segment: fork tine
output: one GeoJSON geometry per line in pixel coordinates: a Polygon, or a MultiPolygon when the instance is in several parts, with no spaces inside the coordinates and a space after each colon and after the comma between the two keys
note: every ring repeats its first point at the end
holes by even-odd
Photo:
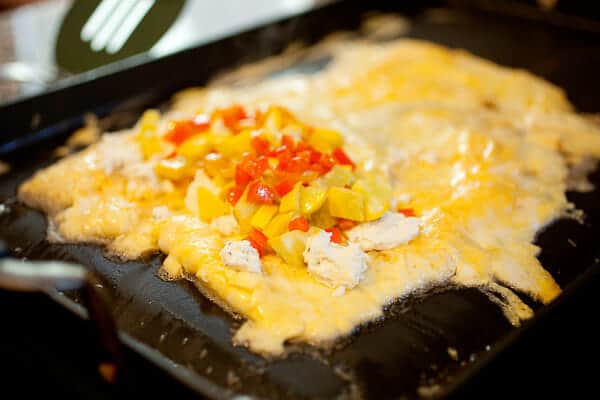
{"type": "Polygon", "coordinates": [[[101,27],[100,31],[96,34],[91,43],[91,48],[95,51],[100,51],[105,48],[107,44],[113,36],[124,19],[137,2],[136,0],[121,0],[117,6],[110,15],[105,24],[101,27]]]}
{"type": "Polygon", "coordinates": [[[114,9],[117,4],[118,4],[118,0],[102,0],[88,19],[84,25],[81,31],[80,36],[82,40],[86,42],[91,40],[97,33],[100,28],[105,22],[107,18],[114,9]]]}
{"type": "Polygon", "coordinates": [[[117,53],[124,45],[146,15],[155,4],[155,0],[140,0],[134,7],[120,26],[106,47],[106,51],[111,54],[117,53]]]}

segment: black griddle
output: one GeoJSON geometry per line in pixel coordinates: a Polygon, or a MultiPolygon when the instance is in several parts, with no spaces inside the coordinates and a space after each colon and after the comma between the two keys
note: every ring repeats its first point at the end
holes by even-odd
{"type": "MultiPolygon", "coordinates": [[[[267,360],[231,344],[232,333],[240,324],[186,282],[168,283],[155,277],[162,258],[159,254],[140,261],[123,263],[106,258],[100,246],[49,244],[45,239],[46,221],[41,214],[14,201],[16,186],[35,171],[55,161],[51,151],[82,123],[86,111],[99,115],[102,129],[115,130],[132,126],[144,108],[163,105],[177,89],[206,83],[219,72],[281,52],[291,42],[315,43],[329,33],[347,29],[357,35],[362,18],[375,12],[397,12],[409,18],[412,24],[407,36],[465,49],[504,65],[526,69],[563,87],[580,111],[599,111],[600,80],[596,79],[600,66],[600,35],[540,19],[532,20],[432,2],[410,2],[346,1],[314,10],[306,14],[156,60],[141,56],[67,82],[42,95],[18,101],[1,108],[0,158],[12,164],[11,172],[0,177],[0,198],[11,210],[0,216],[0,238],[6,242],[12,255],[29,259],[58,259],[78,262],[90,268],[107,283],[100,290],[112,299],[110,305],[133,371],[146,363],[154,364],[188,388],[209,398],[232,398],[238,394],[275,399],[325,398],[361,396],[372,399],[407,398],[464,394],[473,385],[474,377],[489,373],[493,360],[507,356],[525,338],[550,327],[566,304],[585,288],[597,289],[600,227],[600,192],[568,193],[569,199],[587,214],[584,225],[570,220],[559,220],[541,232],[536,242],[542,247],[541,261],[565,291],[553,304],[543,307],[524,298],[536,311],[536,316],[517,330],[509,325],[499,309],[477,290],[453,289],[437,290],[388,307],[385,320],[368,324],[330,351],[299,345],[284,359],[267,360]],[[459,358],[453,359],[447,349],[456,349],[459,358]]],[[[290,69],[310,73],[326,65],[326,60],[300,59],[290,69]]],[[[78,293],[65,293],[59,303],[77,311],[78,293]]],[[[4,305],[26,301],[21,293],[17,297],[0,292],[4,305]]],[[[594,173],[591,180],[600,185],[600,173],[594,173]]],[[[16,304],[10,315],[19,313],[16,304]]],[[[45,326],[49,332],[58,328],[45,326]]]]}

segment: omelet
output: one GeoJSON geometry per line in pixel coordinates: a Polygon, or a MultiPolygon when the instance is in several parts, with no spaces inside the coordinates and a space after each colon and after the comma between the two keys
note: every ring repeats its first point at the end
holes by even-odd
{"type": "Polygon", "coordinates": [[[575,112],[561,89],[524,71],[504,68],[465,52],[421,41],[403,39],[387,43],[345,42],[332,48],[332,63],[314,75],[287,75],[240,87],[214,86],[190,89],[176,95],[167,113],[149,109],[131,130],[103,135],[99,142],[36,173],[18,189],[21,201],[48,214],[51,241],[102,243],[111,255],[131,260],[160,250],[166,257],[159,276],[168,280],[189,279],[206,295],[244,321],[233,340],[263,355],[281,355],[288,341],[326,346],[366,322],[381,318],[385,306],[422,290],[449,285],[478,288],[490,295],[514,326],[532,316],[532,310],[518,298],[516,291],[546,305],[562,292],[560,288],[536,257],[540,250],[533,242],[538,231],[573,207],[565,197],[570,169],[588,159],[600,156],[600,126],[575,112]]]}

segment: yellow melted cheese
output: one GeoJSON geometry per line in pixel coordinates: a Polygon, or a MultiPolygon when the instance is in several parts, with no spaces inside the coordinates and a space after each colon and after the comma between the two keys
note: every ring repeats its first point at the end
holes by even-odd
{"type": "Polygon", "coordinates": [[[421,233],[414,241],[390,250],[370,253],[370,265],[360,285],[340,296],[313,278],[304,267],[286,265],[273,254],[263,258],[263,275],[227,268],[218,255],[227,239],[185,210],[184,199],[187,187],[156,178],[148,161],[144,161],[134,130],[106,136],[98,143],[39,172],[21,187],[18,194],[25,203],[43,210],[50,216],[55,236],[67,241],[104,243],[113,254],[129,259],[157,249],[168,255],[162,271],[164,277],[192,279],[202,291],[233,312],[247,318],[233,339],[257,352],[280,354],[287,340],[324,344],[352,331],[357,325],[380,317],[384,305],[422,289],[449,284],[476,287],[490,293],[514,325],[533,313],[510,289],[517,289],[546,304],[560,293],[560,288],[535,258],[539,250],[533,243],[536,233],[568,207],[565,195],[568,168],[588,156],[600,157],[600,128],[574,112],[560,89],[526,72],[503,68],[469,54],[418,41],[403,40],[387,44],[349,43],[337,46],[333,64],[320,74],[279,78],[248,87],[191,89],[176,96],[171,112],[162,121],[236,103],[252,107],[279,105],[289,108],[302,122],[337,129],[344,135],[349,153],[364,169],[376,168],[391,178],[398,205],[414,208],[421,217],[421,233]],[[171,214],[157,217],[154,208],[167,205],[171,214]]]}

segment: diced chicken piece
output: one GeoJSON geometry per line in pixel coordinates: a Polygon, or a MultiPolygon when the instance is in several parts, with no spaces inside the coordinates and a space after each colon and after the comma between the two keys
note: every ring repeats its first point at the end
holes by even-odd
{"type": "Polygon", "coordinates": [[[350,289],[356,286],[362,277],[368,266],[368,255],[356,244],[351,244],[344,246],[333,243],[330,241],[331,233],[321,231],[316,234],[308,238],[303,256],[309,271],[316,279],[328,286],[336,288],[342,287],[350,289]]]}
{"type": "Polygon", "coordinates": [[[400,213],[392,212],[387,211],[381,218],[373,221],[360,224],[346,232],[350,241],[359,245],[365,251],[390,249],[408,243],[416,237],[419,233],[419,227],[420,219],[416,217],[407,217],[400,213]]]}
{"type": "Polygon", "coordinates": [[[220,252],[220,256],[222,261],[226,266],[240,270],[260,274],[262,273],[262,268],[260,258],[258,252],[251,244],[249,240],[244,240],[240,241],[227,241],[220,252]]]}

